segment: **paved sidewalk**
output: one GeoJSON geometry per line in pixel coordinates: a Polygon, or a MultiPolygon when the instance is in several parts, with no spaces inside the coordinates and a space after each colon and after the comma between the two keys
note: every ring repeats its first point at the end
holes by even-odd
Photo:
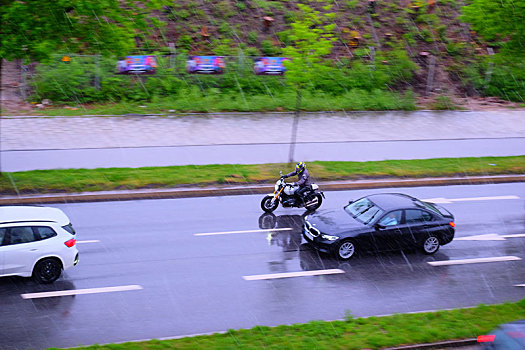
{"type": "MultiPolygon", "coordinates": [[[[167,116],[61,117],[1,117],[0,149],[4,151],[11,150],[26,150],[137,147],[205,145],[268,144],[290,143],[293,113],[226,113],[222,114],[191,114],[167,116]]],[[[525,111],[475,112],[447,111],[419,111],[411,112],[346,112],[301,113],[297,131],[297,142],[338,142],[412,140],[488,139],[495,138],[525,138],[525,111]]]]}
{"type": "MultiPolygon", "coordinates": [[[[45,117],[23,116],[2,118],[0,132],[0,168],[7,172],[41,169],[74,168],[169,166],[176,165],[286,163],[289,159],[290,146],[294,113],[226,113],[222,114],[190,114],[167,116],[117,116],[45,117]]],[[[301,113],[297,127],[297,142],[293,159],[305,161],[365,161],[395,159],[417,159],[525,155],[525,111],[477,112],[435,111],[395,112],[346,112],[301,113]]]]}

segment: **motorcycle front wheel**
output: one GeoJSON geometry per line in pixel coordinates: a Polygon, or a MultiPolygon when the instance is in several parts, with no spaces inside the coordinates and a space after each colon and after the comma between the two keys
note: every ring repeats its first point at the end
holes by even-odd
{"type": "Polygon", "coordinates": [[[278,200],[275,200],[273,204],[272,203],[273,196],[272,195],[268,195],[264,197],[261,202],[261,209],[266,212],[269,213],[273,212],[278,206],[279,203],[278,200]]]}
{"type": "Polygon", "coordinates": [[[309,211],[314,211],[320,207],[322,203],[322,196],[320,193],[316,193],[310,200],[309,199],[305,205],[305,208],[309,211]]]}

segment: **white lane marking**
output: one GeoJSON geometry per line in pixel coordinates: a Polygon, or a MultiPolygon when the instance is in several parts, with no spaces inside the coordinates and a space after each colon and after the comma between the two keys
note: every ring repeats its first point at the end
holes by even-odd
{"type": "Polygon", "coordinates": [[[525,237],[525,234],[512,234],[510,235],[502,235],[502,237],[507,238],[516,238],[525,237]]]}
{"type": "Polygon", "coordinates": [[[345,273],[345,271],[338,269],[327,269],[325,270],[317,270],[307,271],[291,272],[283,273],[267,274],[257,275],[243,276],[243,279],[250,281],[255,280],[278,279],[283,278],[299,277],[306,276],[324,275],[331,274],[336,274],[345,273]]]}
{"type": "Polygon", "coordinates": [[[231,234],[244,233],[264,232],[275,231],[288,231],[293,229],[291,228],[276,228],[278,229],[273,229],[253,230],[231,231],[220,232],[204,233],[199,233],[193,234],[196,236],[200,236],[221,235],[231,234]]]}
{"type": "Polygon", "coordinates": [[[497,240],[506,240],[504,237],[497,234],[492,233],[492,234],[475,235],[471,236],[455,238],[454,241],[459,241],[457,240],[464,241],[472,241],[476,240],[480,241],[497,240]]]}
{"type": "Polygon", "coordinates": [[[119,292],[123,291],[140,290],[144,288],[139,285],[128,285],[126,286],[105,287],[99,288],[82,289],[72,290],[67,290],[47,292],[21,294],[22,299],[27,299],[44,298],[51,297],[66,296],[88,294],[102,293],[113,292],[119,292]]]}
{"type": "Polygon", "coordinates": [[[429,265],[435,266],[456,265],[463,264],[484,263],[495,262],[512,261],[521,260],[521,258],[514,256],[500,256],[502,257],[479,258],[470,259],[450,260],[438,261],[432,262],[428,262],[429,265]]]}
{"type": "Polygon", "coordinates": [[[520,197],[513,195],[507,195],[505,196],[495,196],[477,197],[455,198],[451,199],[439,197],[438,198],[434,198],[424,199],[424,201],[426,201],[439,204],[449,204],[454,202],[469,201],[474,201],[497,200],[501,200],[520,199],[520,197]]]}
{"type": "Polygon", "coordinates": [[[525,284],[516,284],[518,285],[513,285],[516,287],[525,287],[525,284]]]}
{"type": "Polygon", "coordinates": [[[438,198],[432,198],[422,199],[422,201],[429,202],[437,204],[448,204],[452,203],[452,202],[445,198],[440,197],[438,198]]]}
{"type": "Polygon", "coordinates": [[[462,198],[448,199],[453,202],[460,201],[473,201],[492,200],[503,200],[520,199],[520,197],[513,195],[509,195],[505,196],[498,196],[478,197],[462,198]]]}
{"type": "Polygon", "coordinates": [[[476,235],[464,237],[455,238],[454,241],[460,240],[461,241],[472,241],[476,240],[483,241],[500,241],[505,240],[508,238],[516,238],[525,237],[525,234],[520,234],[500,235],[492,233],[490,234],[476,235]]]}
{"type": "Polygon", "coordinates": [[[94,243],[98,243],[101,241],[99,240],[85,240],[81,241],[77,241],[76,243],[79,244],[94,243]]]}

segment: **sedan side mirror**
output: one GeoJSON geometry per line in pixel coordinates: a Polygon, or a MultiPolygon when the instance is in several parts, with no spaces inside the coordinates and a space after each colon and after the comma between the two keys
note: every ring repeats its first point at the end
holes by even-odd
{"type": "Polygon", "coordinates": [[[381,230],[386,228],[387,227],[381,224],[377,223],[375,226],[376,230],[381,230]]]}

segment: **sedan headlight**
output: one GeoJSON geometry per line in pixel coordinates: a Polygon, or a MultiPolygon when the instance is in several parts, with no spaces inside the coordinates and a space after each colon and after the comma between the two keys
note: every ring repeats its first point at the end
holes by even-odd
{"type": "Polygon", "coordinates": [[[339,237],[337,236],[322,234],[321,236],[322,238],[330,241],[334,241],[339,239],[339,237]]]}

